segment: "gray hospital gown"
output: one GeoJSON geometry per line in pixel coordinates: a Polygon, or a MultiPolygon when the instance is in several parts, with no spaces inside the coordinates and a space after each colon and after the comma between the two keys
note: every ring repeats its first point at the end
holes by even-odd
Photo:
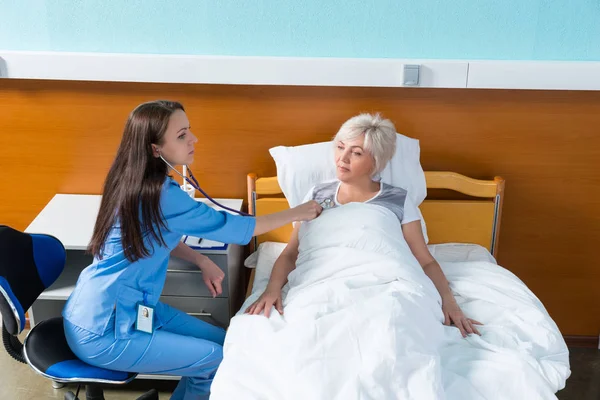
{"type": "MultiPolygon", "coordinates": [[[[407,191],[402,188],[392,186],[382,182],[380,190],[376,195],[365,203],[383,206],[393,212],[397,217],[401,224],[412,222],[420,219],[418,210],[408,195],[407,191]]],[[[315,185],[309,192],[303,201],[315,200],[320,204],[325,204],[332,208],[342,206],[337,200],[337,195],[340,184],[339,180],[334,180],[315,185]]]]}

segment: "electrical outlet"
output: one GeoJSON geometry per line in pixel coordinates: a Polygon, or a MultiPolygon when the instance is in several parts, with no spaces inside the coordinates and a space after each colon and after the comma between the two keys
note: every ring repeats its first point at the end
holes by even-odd
{"type": "Polygon", "coordinates": [[[403,86],[419,86],[420,70],[420,65],[412,64],[404,64],[403,67],[403,86]]]}

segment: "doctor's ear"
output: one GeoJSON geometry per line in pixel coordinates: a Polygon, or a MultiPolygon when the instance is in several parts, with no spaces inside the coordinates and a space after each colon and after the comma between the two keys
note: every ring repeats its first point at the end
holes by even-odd
{"type": "Polygon", "coordinates": [[[160,157],[160,150],[158,146],[153,144],[151,144],[153,156],[156,158],[160,157]]]}

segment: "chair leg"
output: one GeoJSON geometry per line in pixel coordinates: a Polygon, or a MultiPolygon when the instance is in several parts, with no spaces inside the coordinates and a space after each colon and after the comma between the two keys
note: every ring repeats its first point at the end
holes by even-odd
{"type": "Polygon", "coordinates": [[[60,382],[54,381],[52,381],[52,387],[55,389],[60,389],[65,387],[65,384],[60,382]]]}
{"type": "Polygon", "coordinates": [[[158,391],[155,389],[151,389],[151,390],[145,393],[136,399],[137,400],[159,400],[159,398],[158,391]]]}
{"type": "MultiPolygon", "coordinates": [[[[97,385],[86,385],[86,400],[105,400],[103,393],[103,389],[97,385]]],[[[159,400],[158,390],[152,389],[145,393],[135,400],[159,400]]],[[[64,400],[79,400],[79,397],[78,397],[81,386],[82,385],[78,385],[76,394],[71,391],[65,393],[64,400]]]]}
{"type": "Polygon", "coordinates": [[[102,387],[98,385],[96,385],[88,384],[86,388],[86,400],[105,400],[102,387]]]}
{"type": "Polygon", "coordinates": [[[80,391],[81,385],[79,385],[78,384],[76,393],[71,392],[73,391],[68,391],[64,396],[64,400],[79,400],[78,396],[80,391]]]}

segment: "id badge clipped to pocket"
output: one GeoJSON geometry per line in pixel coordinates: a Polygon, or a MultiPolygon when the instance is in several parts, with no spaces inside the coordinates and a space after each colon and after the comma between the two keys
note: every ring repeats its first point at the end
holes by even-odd
{"type": "Polygon", "coordinates": [[[143,303],[138,303],[136,309],[137,307],[137,315],[135,329],[139,331],[151,334],[153,333],[153,318],[154,308],[143,303]]]}

